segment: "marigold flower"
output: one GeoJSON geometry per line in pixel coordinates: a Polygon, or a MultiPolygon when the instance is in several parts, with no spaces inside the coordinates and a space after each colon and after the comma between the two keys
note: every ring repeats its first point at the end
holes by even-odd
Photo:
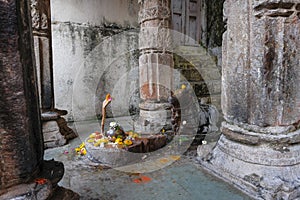
{"type": "Polygon", "coordinates": [[[96,147],[100,146],[101,142],[99,139],[98,141],[94,143],[95,148],[96,147]]]}
{"type": "Polygon", "coordinates": [[[83,142],[79,147],[80,149],[85,147],[85,143],[83,142]]]}
{"type": "Polygon", "coordinates": [[[93,143],[94,141],[94,139],[92,138],[90,139],[88,139],[87,142],[89,143],[93,143]]]}
{"type": "Polygon", "coordinates": [[[132,145],[132,141],[128,139],[127,138],[124,142],[124,144],[128,146],[132,145]]]}
{"type": "Polygon", "coordinates": [[[84,148],[83,147],[80,151],[81,156],[82,155],[86,155],[87,153],[86,149],[84,148]]]}
{"type": "Polygon", "coordinates": [[[116,144],[123,144],[122,138],[117,138],[115,141],[116,144]]]}

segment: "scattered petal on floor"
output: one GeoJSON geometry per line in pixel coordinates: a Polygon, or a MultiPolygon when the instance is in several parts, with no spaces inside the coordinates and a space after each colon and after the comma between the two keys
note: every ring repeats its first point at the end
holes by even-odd
{"type": "Polygon", "coordinates": [[[137,184],[146,183],[150,182],[152,179],[150,177],[141,175],[139,178],[133,179],[133,182],[137,184]]]}
{"type": "Polygon", "coordinates": [[[176,160],[175,161],[180,159],[182,157],[177,155],[172,155],[171,158],[172,160],[176,160]]]}
{"type": "Polygon", "coordinates": [[[149,182],[152,180],[150,177],[146,176],[142,176],[140,177],[141,179],[144,183],[149,182]]]}
{"type": "Polygon", "coordinates": [[[37,178],[36,180],[35,178],[35,183],[40,184],[38,185],[42,185],[46,183],[47,181],[47,179],[43,178],[37,178]]]}
{"type": "Polygon", "coordinates": [[[65,155],[69,153],[66,149],[63,153],[64,155],[65,153],[65,155]]]}
{"type": "Polygon", "coordinates": [[[169,162],[169,159],[165,158],[161,158],[160,160],[159,158],[159,162],[163,164],[165,164],[169,162]]]}

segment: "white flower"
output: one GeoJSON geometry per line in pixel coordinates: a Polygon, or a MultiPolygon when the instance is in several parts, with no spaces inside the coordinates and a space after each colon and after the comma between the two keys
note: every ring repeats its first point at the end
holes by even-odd
{"type": "Polygon", "coordinates": [[[121,125],[118,124],[120,123],[115,122],[110,122],[109,126],[111,127],[109,128],[116,128],[121,125]]]}
{"type": "Polygon", "coordinates": [[[203,140],[202,143],[204,145],[208,144],[207,143],[207,141],[203,140]]]}

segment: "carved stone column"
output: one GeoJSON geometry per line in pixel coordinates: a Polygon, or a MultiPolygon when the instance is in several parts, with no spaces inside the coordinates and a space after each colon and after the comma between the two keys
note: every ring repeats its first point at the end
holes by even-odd
{"type": "Polygon", "coordinates": [[[230,182],[250,195],[258,199],[300,199],[300,67],[300,3],[296,0],[283,1],[271,0],[226,0],[224,7],[225,15],[228,19],[227,31],[224,35],[223,42],[223,67],[222,90],[222,105],[225,121],[222,125],[222,136],[211,153],[201,159],[201,163],[206,169],[230,182]]]}
{"type": "Polygon", "coordinates": [[[170,8],[170,0],[139,0],[140,9],[139,13],[140,33],[139,45],[140,51],[139,63],[140,95],[141,99],[140,110],[141,124],[140,128],[143,133],[157,133],[165,126],[170,125],[171,111],[171,106],[167,100],[171,93],[172,79],[173,57],[170,51],[171,46],[170,19],[171,15],[170,8]]]}
{"type": "Polygon", "coordinates": [[[40,104],[40,108],[42,112],[43,128],[45,147],[53,147],[63,145],[65,144],[67,139],[77,137],[73,130],[68,127],[65,120],[60,116],[68,113],[64,110],[59,110],[54,108],[54,97],[53,74],[52,48],[51,29],[51,17],[50,0],[31,0],[31,7],[32,25],[34,41],[34,46],[36,61],[39,94],[40,104]]]}

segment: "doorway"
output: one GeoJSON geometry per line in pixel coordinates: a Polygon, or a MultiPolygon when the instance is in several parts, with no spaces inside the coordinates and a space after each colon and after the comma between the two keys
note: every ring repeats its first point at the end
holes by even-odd
{"type": "Polygon", "coordinates": [[[205,26],[205,5],[202,1],[204,0],[172,0],[172,24],[173,30],[177,31],[183,34],[181,38],[181,44],[185,46],[196,46],[202,43],[203,38],[203,34],[205,26]]]}

